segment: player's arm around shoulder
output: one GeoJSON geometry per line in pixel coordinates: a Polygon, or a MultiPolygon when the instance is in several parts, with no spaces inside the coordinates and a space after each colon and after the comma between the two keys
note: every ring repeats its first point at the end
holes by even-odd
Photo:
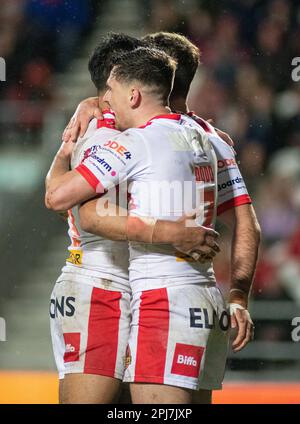
{"type": "MultiPolygon", "coordinates": [[[[63,142],[60,147],[51,165],[46,178],[46,183],[45,204],[47,208],[57,212],[70,209],[74,206],[94,197],[96,193],[95,187],[90,183],[95,179],[92,172],[85,174],[78,171],[79,166],[72,170],[70,170],[71,157],[75,144],[63,142]]],[[[99,131],[96,135],[90,137],[87,144],[91,147],[85,151],[82,160],[82,164],[97,150],[97,146],[103,145],[107,139],[107,134],[105,135],[99,131]]]]}

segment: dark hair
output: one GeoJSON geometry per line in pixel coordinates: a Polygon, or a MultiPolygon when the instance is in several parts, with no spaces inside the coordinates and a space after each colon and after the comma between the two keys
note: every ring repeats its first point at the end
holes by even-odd
{"type": "Polygon", "coordinates": [[[113,60],[119,55],[125,52],[131,51],[142,45],[142,42],[137,38],[121,33],[108,32],[105,36],[101,37],[100,41],[90,58],[88,66],[91,78],[98,91],[104,91],[106,87],[106,83],[113,65],[113,60]]]}
{"type": "Polygon", "coordinates": [[[173,86],[174,77],[176,69],[176,62],[171,57],[161,50],[145,47],[140,47],[132,51],[125,53],[115,59],[114,63],[113,76],[119,81],[125,82],[138,81],[147,86],[152,94],[161,97],[162,102],[167,103],[173,86]]]}
{"type": "Polygon", "coordinates": [[[177,67],[172,94],[172,98],[186,97],[188,93],[190,86],[200,62],[200,52],[198,48],[184,36],[176,33],[162,32],[150,34],[142,38],[142,41],[146,42],[149,47],[153,47],[162,50],[172,57],[177,63],[177,67]]]}

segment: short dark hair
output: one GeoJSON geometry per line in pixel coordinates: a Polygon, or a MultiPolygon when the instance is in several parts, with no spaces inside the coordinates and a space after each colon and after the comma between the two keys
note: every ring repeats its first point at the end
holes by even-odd
{"type": "Polygon", "coordinates": [[[132,51],[125,53],[117,58],[116,56],[114,63],[113,76],[119,81],[125,82],[138,81],[150,88],[152,94],[159,96],[164,103],[168,103],[169,98],[173,85],[176,68],[176,61],[163,51],[157,49],[145,47],[140,47],[132,51]]]}
{"type": "Polygon", "coordinates": [[[176,33],[161,32],[151,34],[147,35],[141,39],[150,47],[153,47],[162,50],[176,60],[177,66],[172,94],[172,98],[187,97],[190,86],[200,62],[200,52],[197,46],[196,46],[184,36],[176,33]]]}
{"type": "Polygon", "coordinates": [[[119,55],[125,52],[131,51],[142,45],[142,42],[137,38],[121,33],[109,32],[101,38],[96,48],[90,58],[88,66],[91,78],[98,91],[104,91],[106,88],[106,83],[113,65],[113,60],[119,55]]]}

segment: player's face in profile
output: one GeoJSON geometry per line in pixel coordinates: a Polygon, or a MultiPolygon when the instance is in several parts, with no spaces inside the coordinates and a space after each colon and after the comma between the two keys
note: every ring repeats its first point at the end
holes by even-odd
{"type": "Polygon", "coordinates": [[[116,118],[116,124],[119,130],[124,130],[130,127],[128,120],[128,116],[130,96],[129,90],[127,85],[118,81],[112,76],[110,76],[107,81],[107,90],[103,98],[103,100],[107,102],[112,110],[115,112],[116,118]]]}

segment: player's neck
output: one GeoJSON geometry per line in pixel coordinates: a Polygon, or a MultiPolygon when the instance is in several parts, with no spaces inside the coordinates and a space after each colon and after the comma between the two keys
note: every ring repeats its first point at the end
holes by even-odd
{"type": "Polygon", "coordinates": [[[185,113],[189,113],[189,109],[187,103],[187,99],[183,97],[178,97],[180,98],[171,98],[170,101],[170,106],[173,112],[174,111],[185,113]]]}
{"type": "Polygon", "coordinates": [[[140,127],[144,125],[150,120],[156,116],[161,115],[170,114],[171,112],[170,108],[167,106],[159,105],[155,105],[157,106],[151,106],[143,108],[137,109],[136,108],[135,112],[132,117],[132,127],[136,127],[134,128],[140,127]]]}

